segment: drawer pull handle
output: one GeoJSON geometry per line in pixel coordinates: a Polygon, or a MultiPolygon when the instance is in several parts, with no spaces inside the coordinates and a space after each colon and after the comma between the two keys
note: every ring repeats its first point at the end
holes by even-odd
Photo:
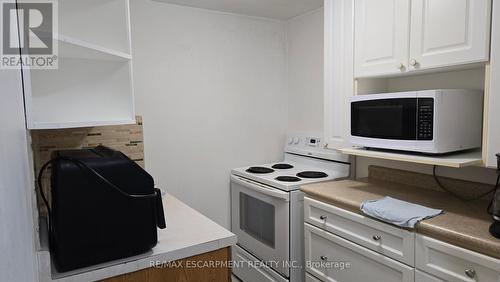
{"type": "Polygon", "coordinates": [[[327,218],[327,216],[321,215],[319,218],[322,220],[326,220],[327,218]]]}
{"type": "Polygon", "coordinates": [[[375,241],[380,241],[381,240],[381,236],[379,235],[375,235],[371,238],[375,241]]]}
{"type": "Polygon", "coordinates": [[[470,278],[474,278],[476,275],[476,273],[474,269],[467,269],[466,271],[465,269],[465,274],[470,278]]]}
{"type": "Polygon", "coordinates": [[[325,256],[324,256],[320,256],[320,259],[323,261],[325,261],[329,258],[325,256]]]}

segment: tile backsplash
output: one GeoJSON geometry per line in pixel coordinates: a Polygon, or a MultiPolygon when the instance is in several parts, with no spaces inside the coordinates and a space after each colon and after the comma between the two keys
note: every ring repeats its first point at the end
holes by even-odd
{"type": "MultiPolygon", "coordinates": [[[[99,145],[103,145],[122,152],[137,163],[144,168],[144,151],[143,134],[142,117],[136,116],[136,124],[79,128],[60,129],[38,130],[31,131],[32,144],[35,173],[35,179],[38,174],[43,164],[50,160],[53,151],[58,150],[89,148],[93,148],[99,145]]],[[[42,182],[45,194],[50,202],[50,167],[43,175],[42,182]]],[[[42,216],[46,214],[46,208],[42,201],[36,184],[37,190],[37,198],[39,213],[42,216]]]]}

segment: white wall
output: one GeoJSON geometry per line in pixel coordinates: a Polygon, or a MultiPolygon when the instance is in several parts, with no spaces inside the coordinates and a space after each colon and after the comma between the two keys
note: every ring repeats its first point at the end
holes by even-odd
{"type": "Polygon", "coordinates": [[[288,132],[323,132],[323,8],[295,17],[291,19],[287,22],[287,42],[288,76],[289,109],[288,118],[288,132]]]}
{"type": "Polygon", "coordinates": [[[131,1],[131,16],[134,69],[135,98],[137,113],[143,116],[145,137],[145,154],[147,170],[153,175],[157,184],[222,225],[229,227],[229,176],[231,168],[273,161],[281,159],[287,122],[287,114],[285,26],[283,22],[178,6],[151,1],[131,1]]]}
{"type": "Polygon", "coordinates": [[[0,152],[0,281],[36,281],[37,275],[34,241],[34,227],[32,215],[32,206],[30,201],[32,185],[28,164],[27,137],[25,127],[24,107],[22,93],[22,87],[19,70],[0,70],[0,119],[2,123],[0,130],[1,145],[0,152]]]}

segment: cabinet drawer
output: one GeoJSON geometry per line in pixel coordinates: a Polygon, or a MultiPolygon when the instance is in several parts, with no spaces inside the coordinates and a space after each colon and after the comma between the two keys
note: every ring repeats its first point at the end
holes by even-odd
{"type": "Polygon", "coordinates": [[[243,281],[248,282],[287,282],[289,281],[269,267],[257,264],[260,260],[237,245],[232,246],[232,258],[235,263],[232,269],[233,274],[243,281]]]}
{"type": "Polygon", "coordinates": [[[431,238],[421,235],[416,235],[416,267],[441,279],[448,281],[500,281],[500,260],[490,257],[468,250],[431,238]]]}
{"type": "Polygon", "coordinates": [[[371,219],[365,216],[336,207],[311,198],[304,197],[304,211],[305,221],[313,225],[377,252],[411,266],[414,266],[414,241],[415,235],[413,232],[371,219]]]}
{"type": "Polygon", "coordinates": [[[340,237],[325,231],[306,223],[304,235],[305,237],[305,245],[306,271],[323,281],[349,282],[356,281],[390,282],[394,281],[405,282],[414,281],[414,269],[410,267],[340,237]]]}
{"type": "Polygon", "coordinates": [[[305,281],[308,282],[321,282],[321,280],[320,280],[308,273],[306,273],[305,276],[305,281]]]}
{"type": "Polygon", "coordinates": [[[445,281],[428,274],[419,270],[415,270],[415,282],[445,282],[445,281]]]}

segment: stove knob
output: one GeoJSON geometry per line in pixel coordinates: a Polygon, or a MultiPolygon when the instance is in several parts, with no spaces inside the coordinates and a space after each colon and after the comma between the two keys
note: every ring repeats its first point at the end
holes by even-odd
{"type": "Polygon", "coordinates": [[[294,145],[295,144],[299,144],[300,140],[299,137],[294,137],[293,140],[294,145]]]}

